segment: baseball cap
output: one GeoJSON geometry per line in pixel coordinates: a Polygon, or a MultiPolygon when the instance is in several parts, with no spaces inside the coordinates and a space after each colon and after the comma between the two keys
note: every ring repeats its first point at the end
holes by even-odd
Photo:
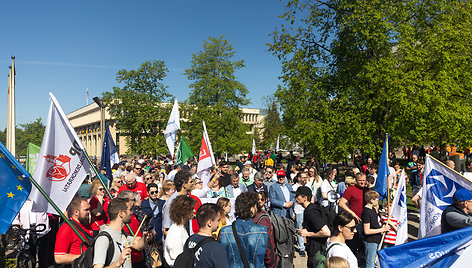
{"type": "Polygon", "coordinates": [[[312,192],[310,188],[305,186],[302,186],[298,187],[296,191],[290,191],[296,195],[296,196],[301,195],[308,197],[310,199],[312,196],[312,192]]]}
{"type": "Polygon", "coordinates": [[[278,170],[276,174],[277,174],[277,177],[282,177],[286,176],[285,172],[282,170],[278,170]]]}
{"type": "Polygon", "coordinates": [[[250,162],[252,161],[246,161],[244,164],[244,166],[253,164],[250,162]]]}
{"type": "Polygon", "coordinates": [[[454,198],[459,201],[465,201],[472,200],[472,192],[470,190],[464,189],[458,189],[454,194],[454,198]]]}

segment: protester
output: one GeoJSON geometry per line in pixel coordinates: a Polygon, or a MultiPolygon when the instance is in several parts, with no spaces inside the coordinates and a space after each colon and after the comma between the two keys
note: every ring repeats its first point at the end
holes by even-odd
{"type": "Polygon", "coordinates": [[[155,234],[155,238],[159,241],[162,237],[162,209],[164,205],[165,201],[158,198],[158,187],[155,183],[151,183],[147,186],[149,198],[143,201],[141,205],[143,211],[147,216],[150,227],[154,230],[155,234]]]}
{"type": "MultiPolygon", "coordinates": [[[[73,260],[80,256],[82,240],[79,237],[68,224],[64,224],[60,227],[56,237],[56,241],[54,253],[55,260],[57,264],[71,264],[73,260]]],[[[91,238],[93,234],[92,228],[90,224],[90,205],[85,199],[79,198],[74,198],[69,205],[68,214],[71,220],[77,228],[84,236],[89,236],[84,238],[89,242],[91,242],[91,238]]],[[[87,248],[84,244],[82,249],[84,252],[87,248]]]]}
{"type": "Polygon", "coordinates": [[[218,226],[216,230],[212,233],[213,238],[218,239],[219,233],[222,227],[229,226],[232,222],[232,221],[229,215],[231,211],[232,206],[231,205],[230,199],[224,197],[220,197],[217,201],[217,203],[216,203],[220,208],[220,221],[218,226]]]}
{"type": "Polygon", "coordinates": [[[235,205],[235,209],[236,221],[232,223],[235,226],[236,232],[243,250],[243,252],[239,252],[238,246],[233,231],[232,226],[223,227],[220,232],[220,241],[225,249],[229,267],[244,267],[241,257],[243,253],[252,267],[264,267],[264,259],[267,247],[268,239],[268,234],[267,227],[259,225],[253,222],[252,218],[256,215],[257,209],[257,194],[252,192],[244,192],[236,198],[235,205]]]}
{"type": "Polygon", "coordinates": [[[267,214],[266,206],[267,196],[266,192],[262,191],[257,193],[258,197],[257,208],[258,210],[256,214],[253,218],[254,222],[263,226],[267,227],[268,235],[269,238],[267,246],[267,250],[264,259],[264,263],[267,268],[277,267],[278,262],[280,257],[276,253],[276,248],[274,238],[274,229],[268,213],[267,214]]]}
{"type": "Polygon", "coordinates": [[[191,192],[191,194],[198,197],[199,198],[206,198],[208,194],[211,190],[210,188],[213,187],[214,181],[212,180],[205,186],[204,187],[203,182],[201,179],[197,178],[195,178],[194,181],[194,188],[191,192]]]}
{"type": "MultiPolygon", "coordinates": [[[[219,225],[220,215],[220,208],[217,204],[208,203],[203,205],[197,210],[196,216],[200,229],[198,233],[188,238],[186,243],[186,248],[194,249],[196,245],[206,237],[211,237],[213,232],[215,232],[219,225]]],[[[209,242],[204,243],[197,251],[194,260],[194,268],[224,268],[229,267],[227,259],[223,257],[226,253],[224,247],[218,242],[214,240],[209,240],[209,242]]]]}
{"type": "Polygon", "coordinates": [[[112,198],[114,198],[116,197],[121,186],[123,186],[125,175],[126,177],[126,173],[121,173],[119,174],[124,174],[116,178],[112,181],[112,184],[110,188],[109,189],[110,193],[112,196],[112,198]]]}
{"type": "Polygon", "coordinates": [[[295,202],[294,193],[290,193],[293,191],[291,184],[286,183],[287,179],[283,170],[278,170],[277,175],[278,181],[271,186],[269,192],[269,199],[271,204],[271,208],[274,213],[279,215],[283,217],[286,217],[290,219],[293,217],[293,207],[295,202]]]}
{"type": "Polygon", "coordinates": [[[326,242],[326,240],[331,234],[326,221],[322,216],[322,214],[319,205],[311,202],[312,198],[312,193],[311,189],[305,186],[300,186],[295,193],[296,202],[304,207],[303,225],[303,229],[297,229],[297,234],[307,239],[307,246],[306,250],[307,254],[307,267],[312,268],[317,267],[318,263],[315,257],[317,253],[322,254],[322,247],[326,242]]]}
{"type": "Polygon", "coordinates": [[[89,199],[91,196],[91,185],[89,180],[89,176],[87,175],[85,179],[84,179],[77,192],[78,197],[86,199],[89,199]]]}
{"type": "Polygon", "coordinates": [[[328,208],[328,210],[335,212],[337,212],[337,197],[333,199],[333,196],[337,196],[337,184],[335,180],[336,173],[335,169],[328,169],[325,173],[325,178],[321,184],[320,188],[321,194],[321,205],[328,208]]]}
{"type": "Polygon", "coordinates": [[[366,192],[364,197],[366,204],[362,212],[361,217],[364,229],[364,239],[366,259],[366,268],[378,267],[375,261],[377,255],[377,251],[382,238],[382,233],[386,232],[390,229],[388,225],[381,226],[378,213],[378,208],[379,194],[372,190],[366,192]]]}
{"type": "Polygon", "coordinates": [[[238,175],[234,174],[233,174],[231,178],[231,184],[225,187],[225,188],[229,194],[230,198],[236,198],[242,193],[247,191],[246,186],[244,183],[241,183],[239,178],[238,175]]]}
{"type": "Polygon", "coordinates": [[[99,181],[95,180],[92,184],[91,193],[92,191],[92,197],[89,202],[90,206],[92,225],[93,230],[99,230],[99,227],[108,222],[108,217],[103,208],[110,201],[106,196],[105,189],[99,181]]]}
{"type": "MultiPolygon", "coordinates": [[[[148,197],[146,185],[144,183],[140,182],[137,181],[137,178],[135,173],[131,173],[127,175],[126,174],[125,181],[126,184],[121,187],[120,188],[118,192],[119,193],[126,190],[129,191],[136,192],[140,194],[142,200],[146,199],[148,197]]],[[[137,165],[135,166],[139,166],[141,165],[137,165]]]]}
{"type": "Polygon", "coordinates": [[[144,239],[140,237],[136,237],[135,241],[131,244],[133,237],[123,234],[122,230],[125,224],[131,223],[131,205],[125,200],[117,198],[111,201],[107,211],[110,219],[110,223],[101,227],[99,232],[107,232],[111,237],[113,241],[114,253],[110,263],[106,265],[106,261],[109,256],[107,256],[107,251],[110,243],[108,238],[104,236],[99,236],[95,242],[93,263],[95,268],[112,267],[124,267],[131,268],[132,264],[129,260],[131,253],[131,249],[142,250],[144,246],[144,239]]]}
{"type": "Polygon", "coordinates": [[[254,183],[250,185],[247,187],[247,191],[258,192],[263,191],[267,193],[268,193],[268,187],[262,182],[264,182],[264,178],[263,178],[261,173],[259,172],[257,172],[254,177],[254,183]]]}
{"type": "Polygon", "coordinates": [[[240,175],[239,176],[239,183],[243,184],[246,187],[252,184],[253,184],[254,180],[254,176],[256,172],[252,173],[251,174],[251,169],[247,167],[245,167],[242,171],[240,175]]]}
{"type": "Polygon", "coordinates": [[[161,190],[159,194],[159,199],[163,200],[165,201],[169,199],[169,197],[173,195],[176,190],[175,186],[173,181],[169,180],[164,180],[162,184],[161,190]]]}
{"type": "MultiPolygon", "coordinates": [[[[298,203],[294,205],[295,221],[295,225],[297,229],[302,229],[303,220],[304,214],[304,208],[300,203],[299,205],[298,203]]],[[[292,187],[295,192],[299,187],[305,186],[308,178],[308,174],[303,171],[298,173],[297,178],[297,183],[295,183],[292,187]]],[[[297,235],[298,249],[300,256],[304,257],[306,256],[305,251],[304,239],[301,235],[297,235]]]]}
{"type": "Polygon", "coordinates": [[[221,173],[215,172],[212,176],[210,181],[213,185],[212,187],[208,187],[212,189],[207,193],[207,197],[210,198],[216,198],[223,197],[230,198],[231,196],[226,187],[223,187],[223,184],[220,178],[221,178],[221,173]]]}
{"type": "Polygon", "coordinates": [[[351,264],[345,258],[334,256],[335,257],[331,257],[326,260],[326,268],[350,268],[354,267],[349,265],[351,264]]]}
{"type": "Polygon", "coordinates": [[[271,167],[267,167],[264,172],[264,180],[263,182],[265,186],[266,184],[267,189],[270,190],[270,187],[277,181],[276,177],[277,178],[274,173],[274,169],[271,167]],[[274,177],[275,175],[275,179],[274,177]]]}
{"type": "Polygon", "coordinates": [[[308,178],[306,186],[310,188],[312,191],[315,198],[314,201],[317,201],[321,199],[321,193],[320,188],[323,180],[322,179],[318,174],[316,167],[312,166],[308,169],[308,178]]]}
{"type": "MultiPolygon", "coordinates": [[[[220,179],[223,187],[225,187],[231,184],[231,175],[233,174],[229,174],[230,170],[230,166],[228,165],[227,161],[221,161],[219,164],[220,169],[219,170],[221,174],[221,175],[220,179]]],[[[232,167],[231,168],[232,170],[232,167]]]]}
{"type": "MultiPolygon", "coordinates": [[[[194,207],[196,201],[192,198],[188,196],[184,195],[179,195],[173,200],[170,206],[169,213],[170,211],[170,218],[173,222],[168,230],[164,248],[164,256],[165,260],[168,265],[173,266],[175,260],[179,254],[183,252],[183,248],[186,241],[189,236],[184,224],[194,217],[195,211],[194,207]]],[[[178,176],[178,172],[175,177],[175,182],[177,183],[178,176]]],[[[182,172],[188,172],[186,171],[179,171],[182,172]]]]}
{"type": "Polygon", "coordinates": [[[333,232],[332,236],[328,239],[326,245],[327,249],[326,256],[329,257],[341,257],[347,260],[349,264],[348,268],[349,267],[354,268],[358,268],[358,262],[356,256],[352,252],[350,248],[345,244],[346,240],[352,240],[356,231],[356,223],[353,216],[349,213],[343,211],[337,215],[334,221],[333,228],[333,232]]]}
{"type": "Polygon", "coordinates": [[[456,191],[453,196],[453,203],[446,208],[442,213],[441,220],[441,233],[449,232],[470,226],[472,226],[472,192],[469,190],[463,188],[456,191]]]}
{"type": "Polygon", "coordinates": [[[364,205],[364,193],[369,189],[366,186],[366,175],[363,173],[356,173],[356,184],[347,188],[339,202],[339,206],[345,211],[349,212],[354,218],[358,223],[360,220],[364,205]],[[349,207],[346,205],[349,204],[349,207]]]}

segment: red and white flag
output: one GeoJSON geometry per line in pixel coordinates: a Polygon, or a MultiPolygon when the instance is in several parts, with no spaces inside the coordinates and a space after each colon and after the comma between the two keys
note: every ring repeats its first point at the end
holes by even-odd
{"type": "Polygon", "coordinates": [[[202,143],[200,151],[198,164],[197,169],[197,176],[202,180],[203,184],[203,185],[207,185],[211,177],[210,172],[211,167],[216,164],[210,141],[208,135],[205,124],[205,122],[203,122],[203,126],[204,130],[203,134],[202,143]]]}
{"type": "MultiPolygon", "coordinates": [[[[83,151],[83,145],[53,94],[49,93],[51,100],[45,131],[37,164],[33,177],[39,184],[61,211],[65,211],[90,169],[90,165],[83,151]]],[[[33,211],[40,212],[57,213],[54,209],[37,189],[33,187],[29,198],[33,201],[33,211]]]]}

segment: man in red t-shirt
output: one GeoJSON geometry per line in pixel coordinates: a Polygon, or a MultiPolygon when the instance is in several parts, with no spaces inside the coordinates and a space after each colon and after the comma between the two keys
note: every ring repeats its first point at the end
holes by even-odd
{"type": "MultiPolygon", "coordinates": [[[[56,236],[56,241],[54,253],[56,264],[71,264],[73,260],[80,256],[81,252],[81,247],[82,241],[79,237],[68,224],[64,223],[60,228],[56,236]]],[[[90,215],[90,205],[85,199],[79,198],[74,198],[69,206],[69,213],[70,219],[76,223],[82,230],[79,229],[79,232],[84,232],[92,236],[94,235],[89,221],[90,215]]],[[[83,251],[84,251],[88,248],[84,244],[83,251]]]]}
{"type": "Polygon", "coordinates": [[[353,215],[357,222],[362,221],[360,219],[364,205],[364,194],[368,189],[366,186],[366,175],[363,173],[357,173],[356,176],[356,184],[349,187],[344,192],[342,197],[339,202],[339,206],[346,211],[353,215]]]}
{"type": "Polygon", "coordinates": [[[136,179],[136,175],[133,173],[131,173],[125,176],[125,184],[121,186],[118,192],[119,193],[126,190],[139,193],[142,201],[146,199],[148,196],[147,189],[145,184],[137,181],[136,179]]]}

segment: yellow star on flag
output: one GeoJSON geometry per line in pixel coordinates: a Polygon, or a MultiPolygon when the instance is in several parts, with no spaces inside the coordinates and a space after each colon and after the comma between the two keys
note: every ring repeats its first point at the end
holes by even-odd
{"type": "Polygon", "coordinates": [[[21,176],[17,176],[17,177],[19,181],[23,181],[23,177],[21,176]]]}
{"type": "Polygon", "coordinates": [[[4,158],[6,156],[4,154],[0,153],[0,158],[4,158]]]}
{"type": "Polygon", "coordinates": [[[11,164],[12,169],[16,169],[16,166],[13,164],[11,164]]]}
{"type": "Polygon", "coordinates": [[[19,185],[17,186],[17,190],[22,191],[23,188],[19,185]]]}
{"type": "Polygon", "coordinates": [[[15,195],[11,192],[6,194],[9,196],[7,197],[13,198],[14,196],[15,195]]]}

